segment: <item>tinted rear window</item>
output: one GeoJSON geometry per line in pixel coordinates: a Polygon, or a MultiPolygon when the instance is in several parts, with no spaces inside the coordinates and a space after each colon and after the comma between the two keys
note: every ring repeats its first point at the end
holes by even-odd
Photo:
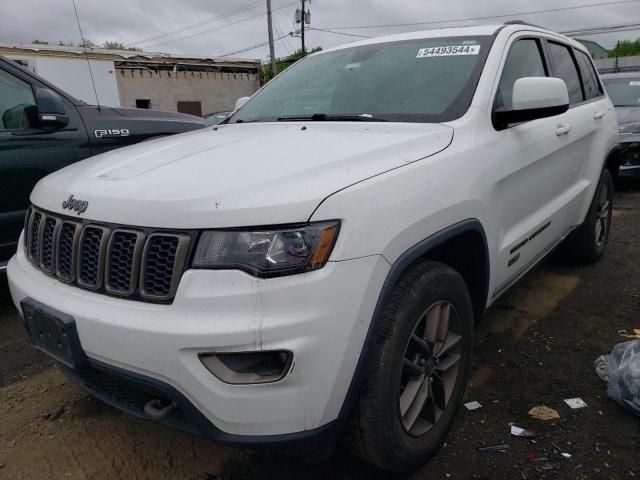
{"type": "Polygon", "coordinates": [[[583,93],[579,75],[569,47],[553,42],[548,42],[551,59],[553,65],[555,77],[563,79],[567,85],[569,96],[570,104],[573,105],[584,101],[583,93]]]}
{"type": "Polygon", "coordinates": [[[591,61],[587,54],[581,51],[575,50],[576,55],[583,81],[586,98],[587,100],[601,96],[602,92],[595,70],[591,61]]]}

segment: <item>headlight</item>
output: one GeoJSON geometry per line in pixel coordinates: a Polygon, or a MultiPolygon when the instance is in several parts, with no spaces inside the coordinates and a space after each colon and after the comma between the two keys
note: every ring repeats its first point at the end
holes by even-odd
{"type": "Polygon", "coordinates": [[[195,268],[226,269],[240,269],[258,277],[271,277],[299,273],[322,268],[327,262],[336,240],[340,225],[340,221],[329,221],[296,226],[246,230],[215,230],[202,232],[192,265],[195,268]]]}
{"type": "Polygon", "coordinates": [[[622,134],[633,134],[640,133],[640,123],[627,123],[629,124],[624,124],[619,126],[619,133],[622,134]]]}

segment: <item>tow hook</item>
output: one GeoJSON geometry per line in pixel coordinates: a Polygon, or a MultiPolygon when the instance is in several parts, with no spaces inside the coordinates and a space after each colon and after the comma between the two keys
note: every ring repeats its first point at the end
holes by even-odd
{"type": "Polygon", "coordinates": [[[144,412],[145,416],[152,420],[158,421],[166,419],[176,408],[177,406],[172,400],[168,405],[165,401],[158,399],[153,399],[146,403],[144,407],[144,412]]]}

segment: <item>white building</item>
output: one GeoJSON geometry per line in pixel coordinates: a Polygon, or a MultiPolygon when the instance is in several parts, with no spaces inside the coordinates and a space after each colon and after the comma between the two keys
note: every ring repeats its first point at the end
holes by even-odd
{"type": "Polygon", "coordinates": [[[260,87],[262,80],[262,69],[260,60],[225,58],[187,57],[159,53],[96,49],[88,49],[86,57],[83,48],[74,47],[30,44],[0,43],[0,55],[14,60],[79,99],[91,104],[96,104],[96,92],[100,105],[148,108],[169,111],[179,111],[200,115],[220,111],[231,110],[237,98],[253,94],[260,87]],[[95,85],[95,93],[88,66],[89,62],[95,85]]]}

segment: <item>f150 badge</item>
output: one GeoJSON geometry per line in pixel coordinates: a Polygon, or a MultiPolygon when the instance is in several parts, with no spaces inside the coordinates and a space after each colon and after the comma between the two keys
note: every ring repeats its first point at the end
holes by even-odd
{"type": "Polygon", "coordinates": [[[127,137],[131,135],[129,129],[99,129],[94,131],[95,138],[121,137],[127,137]]]}
{"type": "Polygon", "coordinates": [[[74,211],[79,215],[80,215],[86,211],[88,207],[88,201],[84,201],[75,199],[72,194],[68,199],[62,202],[62,209],[68,209],[74,211]]]}

